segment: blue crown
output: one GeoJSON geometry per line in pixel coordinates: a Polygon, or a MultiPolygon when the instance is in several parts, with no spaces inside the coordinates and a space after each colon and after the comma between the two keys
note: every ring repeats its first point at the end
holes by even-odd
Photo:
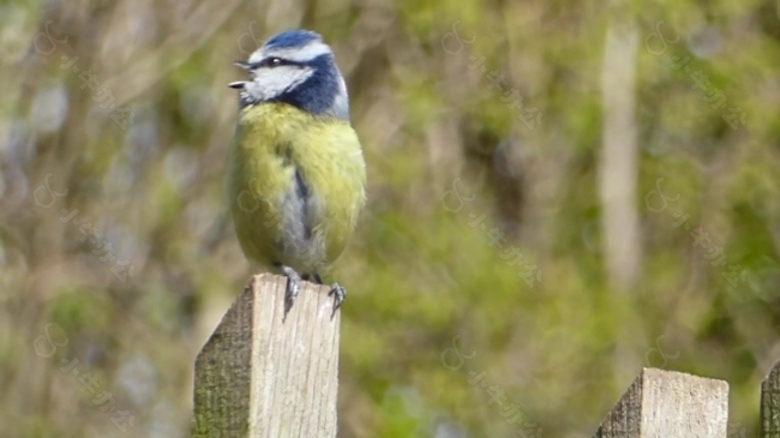
{"type": "Polygon", "coordinates": [[[312,31],[296,29],[282,32],[274,36],[265,43],[266,48],[276,49],[302,47],[312,42],[322,40],[322,36],[312,31]]]}

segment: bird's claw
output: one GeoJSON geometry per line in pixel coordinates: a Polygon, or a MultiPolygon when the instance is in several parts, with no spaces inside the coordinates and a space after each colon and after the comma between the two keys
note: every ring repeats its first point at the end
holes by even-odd
{"type": "MultiPolygon", "coordinates": [[[[291,309],[300,291],[300,284],[303,278],[308,279],[308,275],[303,277],[296,272],[293,268],[283,265],[277,263],[277,267],[288,280],[286,285],[283,321],[291,309]]],[[[346,289],[335,282],[329,291],[328,296],[333,296],[334,300],[331,317],[332,319],[335,315],[336,311],[341,307],[346,298],[346,289]]],[[[317,283],[322,284],[323,282],[322,278],[318,273],[314,273],[313,278],[317,283]]]]}
{"type": "Polygon", "coordinates": [[[301,276],[293,269],[286,266],[280,266],[281,273],[288,279],[285,292],[284,310],[283,321],[291,309],[300,291],[301,276]]]}
{"type": "Polygon", "coordinates": [[[328,296],[334,296],[334,301],[332,313],[331,317],[335,316],[335,313],[342,305],[346,298],[346,289],[338,284],[339,283],[334,283],[331,289],[328,294],[328,296]]]}

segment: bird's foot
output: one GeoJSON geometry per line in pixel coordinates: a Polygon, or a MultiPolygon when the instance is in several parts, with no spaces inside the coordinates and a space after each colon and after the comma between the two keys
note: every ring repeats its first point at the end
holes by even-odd
{"type": "Polygon", "coordinates": [[[301,276],[292,268],[284,265],[278,264],[277,267],[281,272],[288,279],[285,294],[284,310],[283,321],[291,309],[300,291],[301,276]]]}
{"type": "MultiPolygon", "coordinates": [[[[346,289],[338,284],[339,283],[334,283],[331,287],[331,289],[328,294],[330,296],[334,296],[334,303],[331,318],[335,317],[335,313],[341,306],[346,298],[346,289]]],[[[316,282],[320,284],[325,284],[320,274],[316,272],[313,273],[313,277],[316,282]]]]}
{"type": "Polygon", "coordinates": [[[334,301],[332,313],[331,318],[335,315],[335,313],[342,305],[346,298],[346,289],[338,284],[339,283],[334,283],[328,295],[330,296],[334,296],[334,301]]]}

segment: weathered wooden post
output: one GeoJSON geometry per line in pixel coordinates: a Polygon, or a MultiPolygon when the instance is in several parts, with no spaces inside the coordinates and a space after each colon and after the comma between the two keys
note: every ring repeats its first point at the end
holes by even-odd
{"type": "Polygon", "coordinates": [[[303,282],[300,294],[284,322],[282,317],[286,278],[263,273],[254,277],[230,308],[195,360],[193,437],[263,438],[268,437],[336,437],[336,431],[340,311],[331,318],[333,301],[328,295],[329,287],[303,282]]]}
{"type": "Polygon", "coordinates": [[[760,438],[780,438],[780,362],[777,362],[770,372],[762,382],[761,389],[760,421],[761,427],[760,438]]]}
{"type": "Polygon", "coordinates": [[[649,368],[645,367],[604,421],[593,438],[727,438],[729,384],[724,381],[700,377],[678,372],[649,368]]]}

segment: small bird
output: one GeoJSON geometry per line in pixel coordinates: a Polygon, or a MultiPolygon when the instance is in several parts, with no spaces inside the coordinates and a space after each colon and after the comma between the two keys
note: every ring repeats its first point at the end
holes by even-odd
{"type": "MultiPolygon", "coordinates": [[[[231,82],[228,87],[239,90],[239,116],[234,140],[229,153],[226,188],[235,230],[244,254],[251,262],[277,268],[287,279],[284,312],[286,316],[299,292],[301,280],[311,279],[323,285],[322,275],[342,252],[356,225],[360,211],[365,205],[366,170],[360,142],[350,123],[348,95],[346,85],[331,49],[316,32],[304,30],[288,30],[273,36],[245,61],[234,63],[250,74],[250,80],[231,82]]],[[[346,289],[334,282],[329,295],[334,295],[333,314],[346,299],[346,289]]]]}

